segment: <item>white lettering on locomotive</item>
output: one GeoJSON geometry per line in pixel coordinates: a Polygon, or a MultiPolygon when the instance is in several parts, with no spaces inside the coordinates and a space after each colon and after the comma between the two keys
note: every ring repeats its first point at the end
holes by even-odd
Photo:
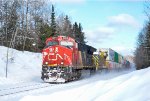
{"type": "Polygon", "coordinates": [[[48,54],[48,60],[50,60],[55,61],[59,59],[57,58],[63,59],[61,55],[57,54],[56,55],[54,53],[52,54],[48,54]],[[54,56],[55,55],[55,57],[56,58],[51,59],[50,56],[54,56]]]}
{"type": "Polygon", "coordinates": [[[53,52],[53,48],[48,49],[51,51],[49,52],[53,52]]]}
{"type": "Polygon", "coordinates": [[[58,51],[58,47],[56,47],[55,50],[56,54],[58,51]]]}

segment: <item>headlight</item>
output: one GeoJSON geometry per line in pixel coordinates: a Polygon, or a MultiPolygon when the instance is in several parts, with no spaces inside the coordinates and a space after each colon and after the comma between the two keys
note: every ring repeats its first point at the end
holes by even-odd
{"type": "Polygon", "coordinates": [[[45,62],[46,66],[48,63],[49,62],[45,62]]]}
{"type": "Polygon", "coordinates": [[[63,65],[63,62],[61,62],[61,65],[63,65]]]}

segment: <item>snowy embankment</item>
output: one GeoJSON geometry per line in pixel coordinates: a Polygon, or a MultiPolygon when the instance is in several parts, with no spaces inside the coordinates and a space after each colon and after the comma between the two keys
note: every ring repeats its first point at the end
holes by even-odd
{"type": "Polygon", "coordinates": [[[64,84],[56,84],[50,85],[52,84],[43,83],[40,78],[41,74],[41,58],[42,58],[40,53],[24,52],[19,51],[11,49],[9,51],[8,79],[5,78],[6,54],[7,48],[5,47],[0,46],[0,52],[1,50],[0,59],[0,95],[6,93],[10,91],[15,91],[19,92],[20,90],[27,89],[40,88],[24,92],[4,96],[0,96],[0,101],[42,101],[46,100],[55,101],[149,101],[150,99],[150,94],[148,90],[150,89],[150,67],[146,69],[136,71],[135,72],[133,68],[128,70],[115,71],[107,72],[97,72],[95,75],[91,76],[82,77],[80,80],[64,84]],[[47,87],[41,88],[39,87],[44,86],[45,86],[47,87]],[[13,88],[18,88],[16,89],[13,88]]]}
{"type": "Polygon", "coordinates": [[[0,84],[4,84],[4,83],[6,84],[10,82],[11,81],[13,83],[20,81],[18,82],[25,82],[32,81],[36,80],[37,82],[36,78],[39,78],[40,81],[40,75],[39,75],[41,71],[41,66],[42,60],[41,62],[42,58],[40,57],[42,57],[40,53],[35,53],[24,51],[24,52],[13,49],[10,49],[9,47],[8,58],[8,66],[7,79],[5,78],[6,74],[6,65],[7,57],[6,59],[7,55],[7,47],[0,46],[0,84]]]}

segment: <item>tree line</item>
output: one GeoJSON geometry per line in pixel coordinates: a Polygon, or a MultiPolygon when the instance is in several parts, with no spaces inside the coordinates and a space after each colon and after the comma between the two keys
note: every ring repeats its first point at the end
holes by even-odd
{"type": "Polygon", "coordinates": [[[0,45],[1,45],[14,48],[20,50],[37,51],[41,51],[45,45],[45,41],[48,37],[61,35],[68,36],[77,39],[75,40],[82,43],[86,43],[84,34],[83,29],[81,23],[77,23],[77,22],[72,23],[68,15],[63,14],[61,13],[56,17],[55,11],[55,7],[51,4],[46,2],[46,0],[0,0],[0,45]]]}
{"type": "Polygon", "coordinates": [[[150,8],[150,3],[146,2],[145,8],[145,12],[148,18],[143,28],[140,32],[138,36],[137,42],[137,46],[135,52],[135,59],[136,69],[141,69],[146,68],[150,66],[150,12],[149,14],[150,8]]]}

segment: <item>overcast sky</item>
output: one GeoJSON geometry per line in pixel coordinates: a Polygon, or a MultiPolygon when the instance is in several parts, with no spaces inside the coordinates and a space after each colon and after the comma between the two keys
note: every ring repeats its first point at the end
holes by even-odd
{"type": "Polygon", "coordinates": [[[139,33],[143,26],[145,21],[146,21],[146,16],[144,12],[144,4],[145,2],[141,0],[51,0],[54,4],[56,8],[56,10],[69,15],[71,19],[72,22],[78,21],[77,22],[82,24],[83,30],[85,33],[86,39],[88,42],[87,44],[91,45],[98,49],[99,48],[111,48],[115,50],[123,55],[133,55],[134,50],[136,46],[136,42],[138,33],[139,33]]]}

